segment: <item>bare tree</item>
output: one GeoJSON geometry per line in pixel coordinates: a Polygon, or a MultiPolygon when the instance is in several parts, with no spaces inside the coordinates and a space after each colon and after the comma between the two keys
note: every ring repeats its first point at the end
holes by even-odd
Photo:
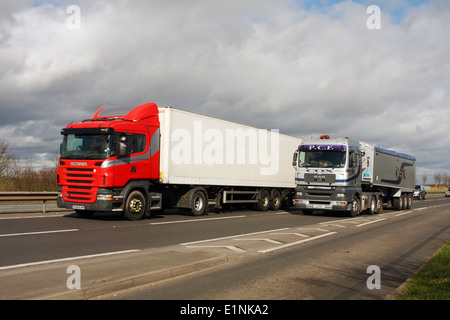
{"type": "Polygon", "coordinates": [[[423,184],[426,184],[426,181],[428,177],[427,174],[423,174],[422,176],[423,184]]]}
{"type": "Polygon", "coordinates": [[[442,173],[440,172],[436,172],[435,174],[434,172],[434,177],[436,186],[439,186],[441,184],[442,178],[442,173]]]}
{"type": "Polygon", "coordinates": [[[442,183],[444,184],[448,184],[449,179],[449,175],[448,177],[447,173],[443,173],[442,176],[442,183]]]}
{"type": "Polygon", "coordinates": [[[9,143],[4,139],[0,139],[0,175],[2,175],[11,167],[15,160],[15,157],[8,151],[9,147],[9,143]]]}

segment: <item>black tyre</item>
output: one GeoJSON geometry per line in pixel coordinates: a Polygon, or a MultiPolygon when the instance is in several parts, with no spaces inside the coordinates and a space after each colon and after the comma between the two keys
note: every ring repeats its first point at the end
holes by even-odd
{"type": "Polygon", "coordinates": [[[377,200],[376,196],[373,196],[370,198],[369,207],[367,210],[367,213],[371,215],[377,213],[377,200]]]}
{"type": "Polygon", "coordinates": [[[393,208],[396,210],[402,210],[403,206],[403,197],[399,196],[401,197],[395,198],[393,198],[392,203],[393,201],[392,205],[393,203],[393,208]]]}
{"type": "Polygon", "coordinates": [[[281,193],[277,190],[275,190],[273,194],[273,197],[270,202],[270,209],[273,210],[278,210],[281,208],[282,204],[282,198],[281,193]]]}
{"type": "Polygon", "coordinates": [[[377,199],[377,210],[376,212],[377,214],[382,212],[383,210],[383,200],[382,196],[379,196],[377,199]]]}
{"type": "Polygon", "coordinates": [[[139,220],[140,220],[144,217],[146,208],[146,200],[143,194],[139,191],[134,191],[129,194],[129,195],[126,202],[123,215],[126,219],[134,221],[139,220]]]}
{"type": "Polygon", "coordinates": [[[360,211],[361,207],[359,197],[358,199],[355,195],[352,200],[352,207],[350,211],[349,212],[349,216],[351,217],[355,217],[360,214],[360,211]]]}
{"type": "Polygon", "coordinates": [[[408,194],[406,198],[406,209],[410,209],[412,206],[413,200],[413,196],[412,194],[408,194]]]}
{"type": "Polygon", "coordinates": [[[269,209],[270,205],[270,195],[268,191],[264,189],[260,191],[258,204],[257,205],[257,210],[260,211],[266,211],[269,209]]]}
{"type": "Polygon", "coordinates": [[[196,191],[192,197],[191,202],[191,212],[193,216],[200,216],[204,214],[207,206],[207,200],[205,195],[204,192],[200,191],[196,191]]]}

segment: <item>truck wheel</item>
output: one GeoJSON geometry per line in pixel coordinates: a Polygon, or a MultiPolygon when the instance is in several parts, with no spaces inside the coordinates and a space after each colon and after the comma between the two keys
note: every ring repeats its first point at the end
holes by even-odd
{"type": "Polygon", "coordinates": [[[282,193],[282,200],[281,209],[286,210],[288,210],[292,205],[292,200],[290,191],[286,190],[285,189],[282,193]]]}
{"type": "Polygon", "coordinates": [[[191,209],[192,215],[196,216],[200,216],[204,214],[207,203],[205,194],[201,191],[200,190],[195,192],[192,198],[191,203],[191,209]]]}
{"type": "Polygon", "coordinates": [[[412,206],[413,201],[413,197],[412,194],[408,194],[406,197],[406,209],[410,209],[412,206]]]}
{"type": "Polygon", "coordinates": [[[257,205],[257,210],[262,211],[266,211],[269,209],[270,203],[270,195],[268,191],[264,189],[260,191],[258,204],[257,205]]]}
{"type": "Polygon", "coordinates": [[[377,210],[376,212],[377,214],[382,212],[383,210],[383,200],[382,196],[378,196],[380,197],[377,197],[377,210]]]}
{"type": "Polygon", "coordinates": [[[406,210],[406,207],[409,205],[407,204],[408,198],[406,196],[405,192],[403,195],[402,193],[402,210],[406,210]]]}
{"type": "Polygon", "coordinates": [[[377,200],[375,196],[372,196],[370,200],[369,207],[367,211],[368,214],[373,215],[373,214],[377,213],[377,200]]]}
{"type": "Polygon", "coordinates": [[[145,213],[146,207],[146,200],[142,193],[141,192],[136,190],[136,191],[131,192],[128,197],[126,202],[123,217],[129,220],[130,220],[134,221],[142,219],[145,213]]]}
{"type": "Polygon", "coordinates": [[[352,217],[356,217],[360,212],[360,208],[361,208],[360,204],[360,200],[356,197],[353,197],[352,202],[352,207],[350,211],[349,212],[349,216],[352,217]]]}
{"type": "Polygon", "coordinates": [[[403,204],[403,197],[401,196],[397,198],[393,198],[393,208],[396,210],[402,210],[403,204]]]}
{"type": "Polygon", "coordinates": [[[273,194],[273,197],[271,201],[270,202],[270,209],[273,210],[278,210],[281,208],[282,204],[282,198],[281,193],[277,190],[275,190],[273,194]]]}

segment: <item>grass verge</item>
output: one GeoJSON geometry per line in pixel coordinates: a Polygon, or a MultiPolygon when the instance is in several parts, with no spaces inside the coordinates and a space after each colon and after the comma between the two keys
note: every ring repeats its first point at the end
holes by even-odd
{"type": "Polygon", "coordinates": [[[450,241],[448,241],[446,245],[421,269],[405,287],[400,295],[397,296],[396,300],[450,300],[450,241]]]}

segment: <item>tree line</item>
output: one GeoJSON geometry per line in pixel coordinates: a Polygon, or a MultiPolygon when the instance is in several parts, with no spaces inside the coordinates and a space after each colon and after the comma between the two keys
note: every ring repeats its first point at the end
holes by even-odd
{"type": "Polygon", "coordinates": [[[11,153],[9,149],[10,144],[4,139],[0,139],[0,191],[57,191],[56,177],[57,167],[56,162],[54,167],[37,170],[28,165],[22,165],[20,159],[11,153]]]}
{"type": "MultiPolygon", "coordinates": [[[[437,172],[433,175],[436,186],[443,185],[450,185],[450,175],[444,172],[437,172]]],[[[422,178],[424,179],[424,183],[425,185],[426,178],[422,178]]]]}

